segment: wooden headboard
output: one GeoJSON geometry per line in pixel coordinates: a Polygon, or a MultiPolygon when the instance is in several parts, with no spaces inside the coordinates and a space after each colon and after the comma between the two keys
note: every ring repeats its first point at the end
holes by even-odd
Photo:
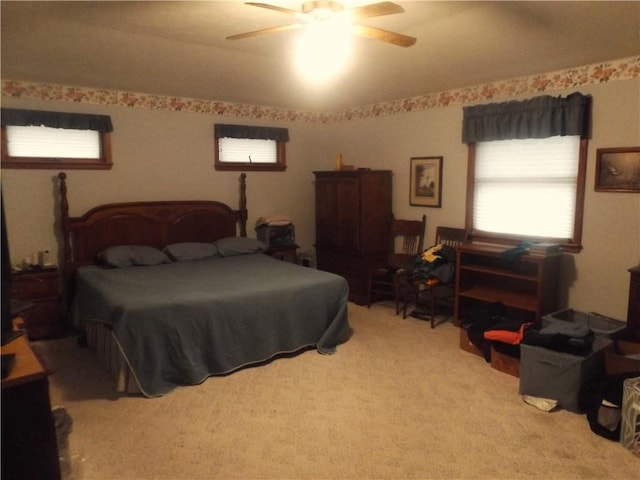
{"type": "Polygon", "coordinates": [[[67,194],[66,173],[62,172],[58,174],[59,184],[61,221],[63,236],[63,257],[65,278],[70,281],[77,267],[96,263],[98,253],[111,246],[124,245],[146,245],[161,249],[167,245],[180,242],[211,242],[227,236],[246,236],[246,225],[248,212],[246,206],[246,174],[240,174],[239,207],[236,211],[223,202],[194,200],[186,201],[163,201],[116,203],[101,205],[93,208],[80,217],[69,218],[69,208],[67,194]]]}

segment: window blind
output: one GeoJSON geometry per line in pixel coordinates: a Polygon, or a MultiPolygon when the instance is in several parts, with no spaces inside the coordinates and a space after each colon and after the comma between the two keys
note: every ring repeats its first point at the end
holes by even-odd
{"type": "Polygon", "coordinates": [[[101,155],[100,148],[100,132],[93,130],[82,130],[55,128],[40,126],[14,126],[6,125],[8,156],[13,157],[36,158],[66,158],[89,159],[99,159],[101,155]]]}
{"type": "Polygon", "coordinates": [[[476,143],[476,152],[473,221],[474,229],[486,232],[558,239],[571,239],[573,234],[580,145],[580,136],[558,136],[541,139],[520,139],[480,142],[476,143]]]}
{"type": "Polygon", "coordinates": [[[219,162],[224,163],[250,163],[273,164],[277,163],[277,142],[273,140],[223,137],[218,139],[219,155],[219,162]]]}

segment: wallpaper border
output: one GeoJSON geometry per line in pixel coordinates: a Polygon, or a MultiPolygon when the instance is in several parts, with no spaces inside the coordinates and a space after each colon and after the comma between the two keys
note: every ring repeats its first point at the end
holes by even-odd
{"type": "Polygon", "coordinates": [[[5,79],[1,80],[1,93],[2,97],[110,105],[157,110],[166,110],[279,121],[320,123],[324,124],[398,114],[456,105],[461,105],[531,94],[538,94],[588,85],[640,78],[640,56],[631,57],[530,76],[516,78],[392,101],[374,104],[333,112],[313,112],[252,105],[123,91],[51,84],[5,79]]]}

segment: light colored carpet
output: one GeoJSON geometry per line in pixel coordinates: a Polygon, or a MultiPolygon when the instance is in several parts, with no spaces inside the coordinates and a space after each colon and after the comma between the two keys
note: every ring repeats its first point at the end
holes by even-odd
{"type": "Polygon", "coordinates": [[[280,358],[266,365],[208,379],[201,385],[178,388],[164,397],[152,399],[114,395],[110,380],[91,351],[77,347],[73,338],[38,342],[58,371],[50,378],[52,403],[66,407],[74,422],[69,441],[73,458],[84,460],[73,467],[77,479],[418,479],[640,479],[640,460],[619,444],[591,433],[585,416],[563,411],[547,413],[524,403],[518,394],[518,379],[495,370],[478,357],[458,348],[458,329],[448,322],[431,331],[427,322],[394,315],[393,307],[377,304],[368,309],[350,303],[349,312],[355,335],[331,357],[309,350],[293,358],[280,358]]]}

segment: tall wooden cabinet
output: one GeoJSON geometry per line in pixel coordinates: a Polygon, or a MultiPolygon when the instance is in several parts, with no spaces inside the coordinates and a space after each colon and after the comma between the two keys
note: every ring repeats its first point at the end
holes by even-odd
{"type": "Polygon", "coordinates": [[[389,244],[389,222],[392,216],[392,172],[387,170],[362,170],[342,171],[315,171],[316,215],[316,245],[317,265],[319,269],[342,275],[348,281],[350,292],[349,300],[361,305],[367,303],[368,276],[371,270],[384,265],[387,259],[389,244]]]}

